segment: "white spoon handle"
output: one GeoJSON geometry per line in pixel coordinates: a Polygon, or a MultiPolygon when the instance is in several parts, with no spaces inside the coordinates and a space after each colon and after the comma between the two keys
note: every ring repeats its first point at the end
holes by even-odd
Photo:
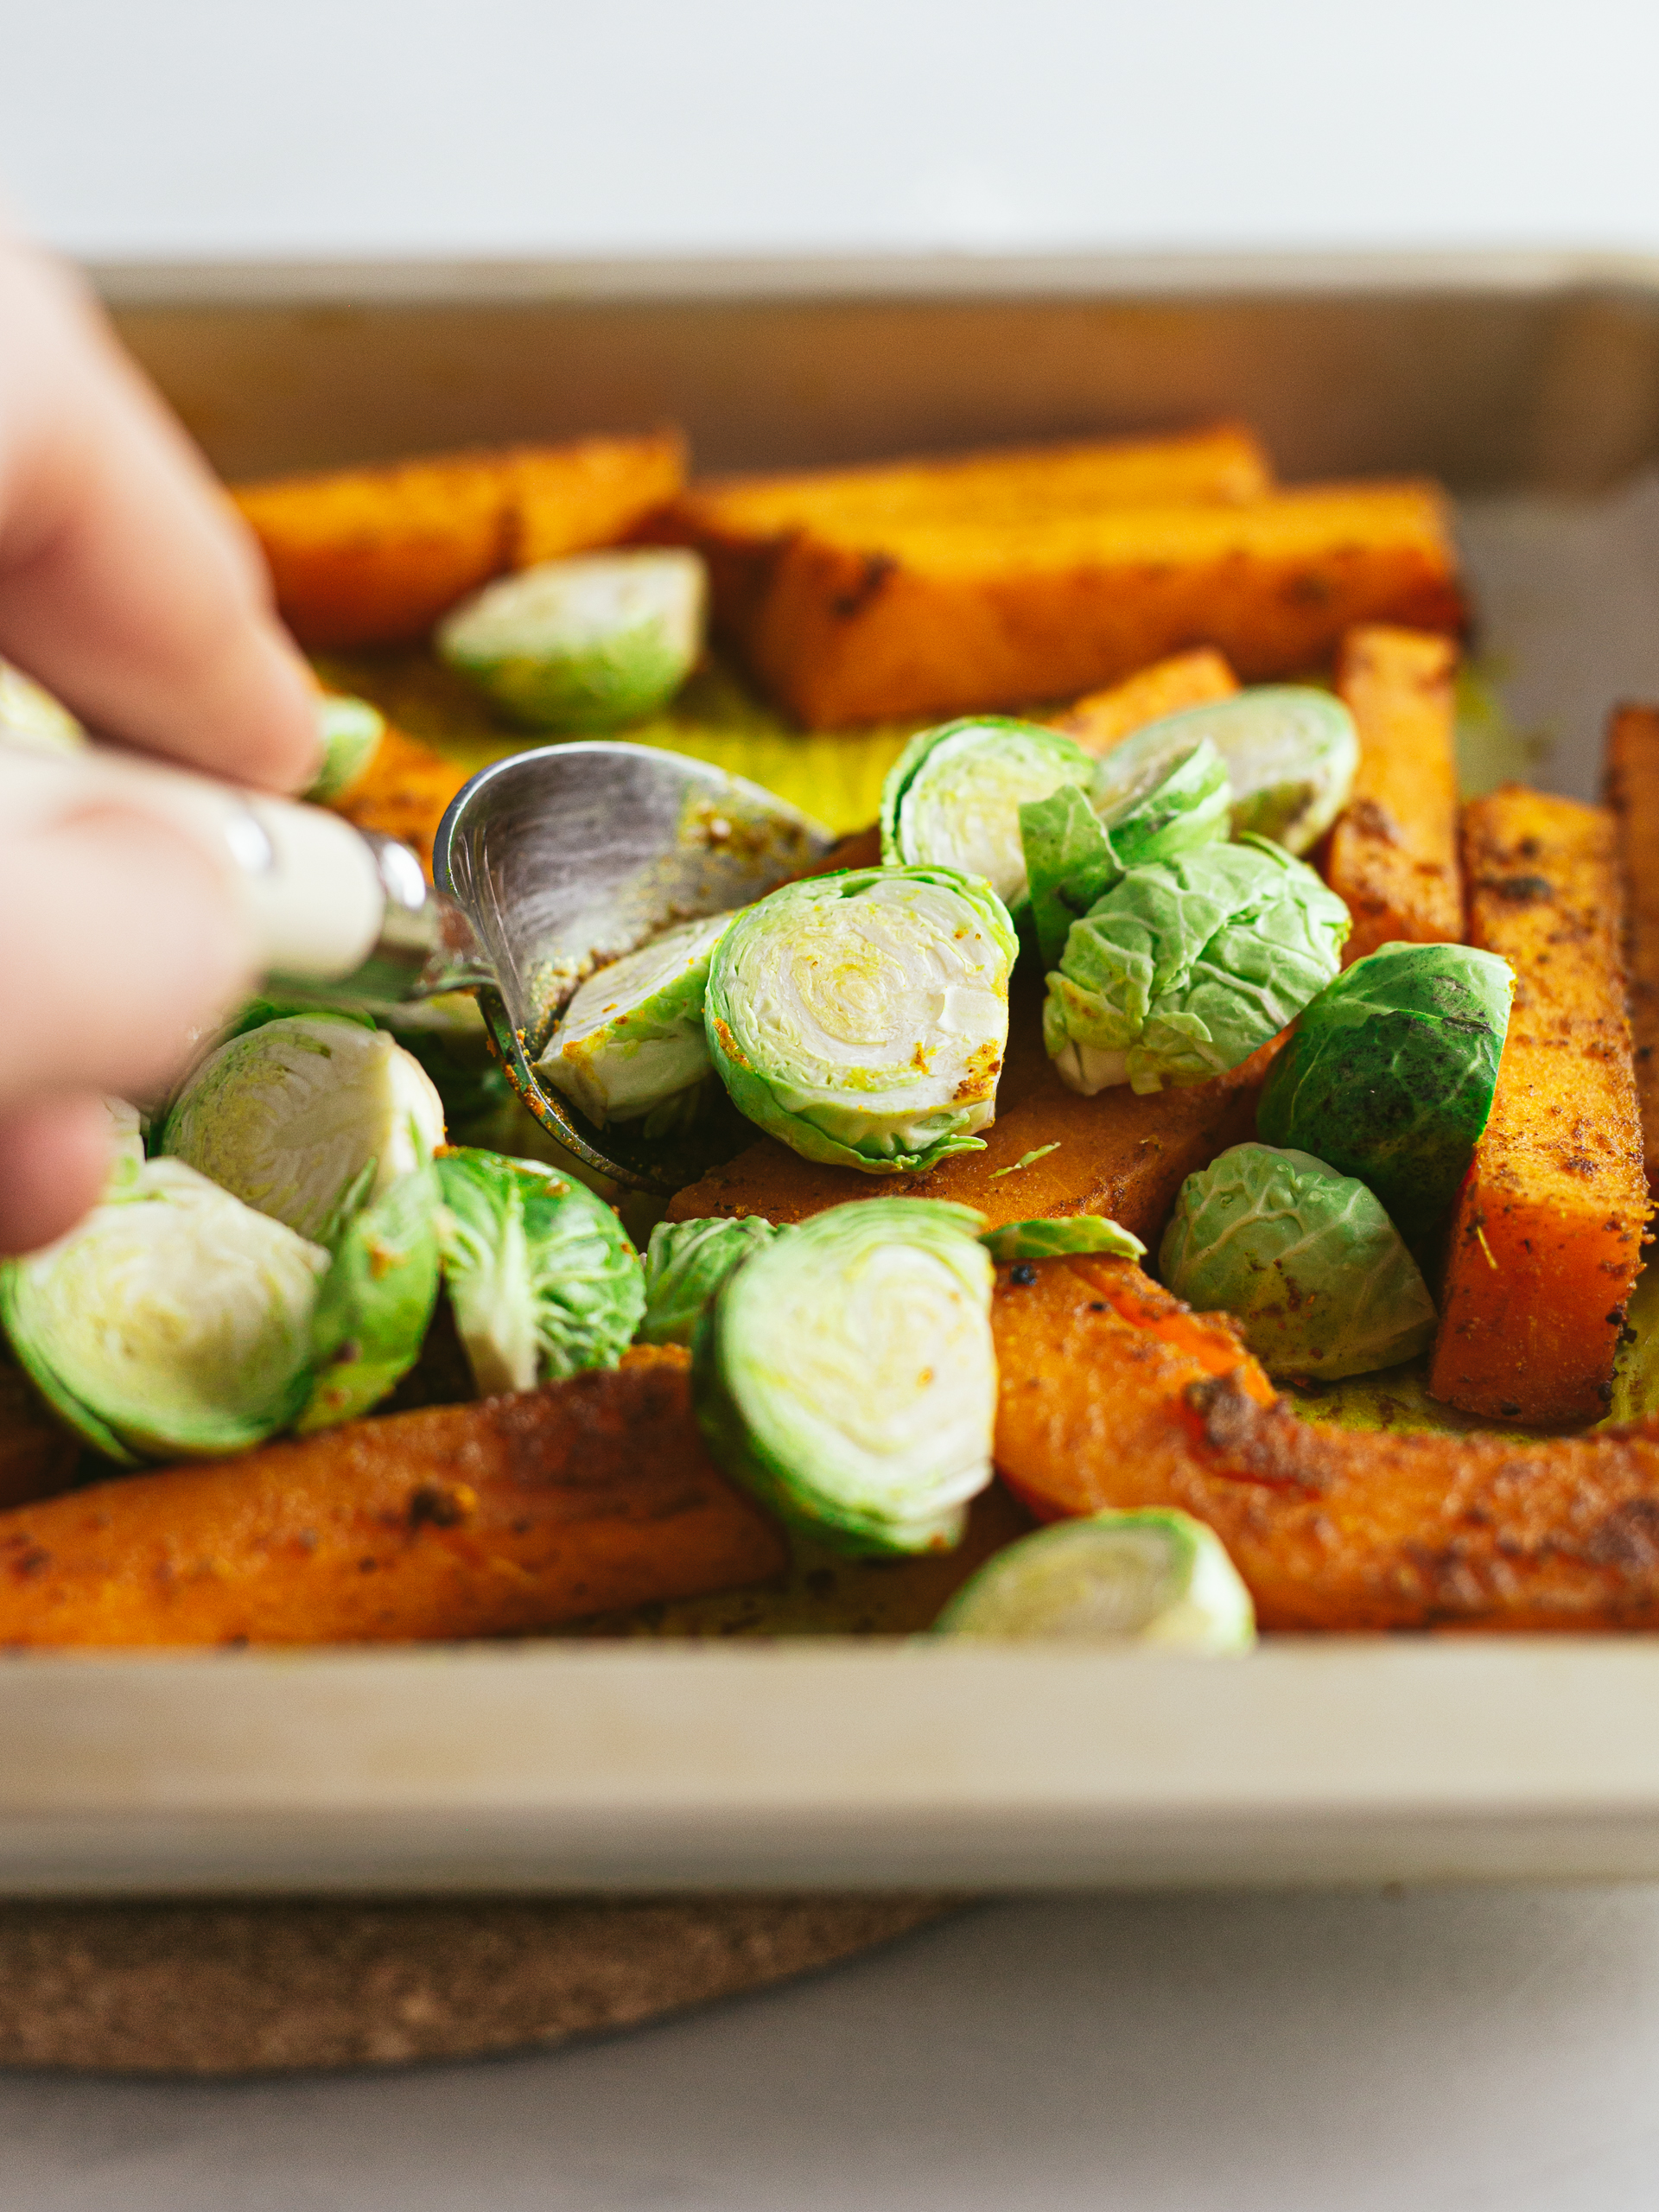
{"type": "Polygon", "coordinates": [[[235,789],[187,772],[93,747],[76,753],[50,753],[0,741],[0,829],[24,836],[104,803],[129,807],[162,820],[198,844],[230,881],[242,903],[256,964],[261,973],[319,983],[339,982],[362,968],[379,942],[388,900],[376,850],[347,823],[321,808],[235,789]]]}

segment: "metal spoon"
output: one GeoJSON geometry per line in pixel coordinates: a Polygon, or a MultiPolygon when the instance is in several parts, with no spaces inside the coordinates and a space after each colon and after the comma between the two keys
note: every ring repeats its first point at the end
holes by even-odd
{"type": "Polygon", "coordinates": [[[523,752],[484,769],[464,786],[445,814],[435,844],[434,890],[409,847],[357,830],[324,810],[247,792],[103,747],[46,755],[0,728],[0,822],[22,833],[102,798],[159,813],[215,851],[242,890],[251,936],[273,989],[318,1002],[381,1010],[454,990],[475,988],[487,1030],[515,1089],[533,1114],[580,1160],[625,1185],[658,1192],[677,1188],[747,1141],[747,1126],[720,1101],[672,1146],[649,1145],[627,1124],[596,1128],[537,1078],[534,1064],[563,1005],[587,974],[678,921],[741,906],[812,866],[832,841],[821,826],[757,785],[691,758],[626,743],[577,741],[523,752]]]}

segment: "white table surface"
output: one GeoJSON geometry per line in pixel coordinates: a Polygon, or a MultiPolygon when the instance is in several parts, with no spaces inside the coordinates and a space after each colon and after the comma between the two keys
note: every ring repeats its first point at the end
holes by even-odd
{"type": "MultiPolygon", "coordinates": [[[[257,9],[213,0],[0,0],[7,111],[0,160],[16,210],[52,241],[87,255],[190,255],[1553,244],[1659,247],[1659,177],[1650,153],[1659,10],[1626,0],[1399,0],[1384,13],[1288,0],[292,0],[257,9]]],[[[0,2206],[7,2212],[509,2212],[556,2207],[577,2212],[1364,2212],[1408,2202],[1423,2212],[1649,2212],[1659,2128],[1659,1892],[1630,1891],[1020,1904],[989,1907],[809,1983],[580,2050],[383,2077],[213,2087],[0,2077],[0,2206]]]]}

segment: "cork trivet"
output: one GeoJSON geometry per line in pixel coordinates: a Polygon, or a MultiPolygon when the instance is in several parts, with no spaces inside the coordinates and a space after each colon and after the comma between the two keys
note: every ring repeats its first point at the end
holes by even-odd
{"type": "Polygon", "coordinates": [[[953,1909],[961,1899],[911,1895],[615,1899],[0,1903],[0,2066],[155,2074],[218,2075],[383,2066],[554,2044],[780,1981],[888,1940],[953,1909]]]}

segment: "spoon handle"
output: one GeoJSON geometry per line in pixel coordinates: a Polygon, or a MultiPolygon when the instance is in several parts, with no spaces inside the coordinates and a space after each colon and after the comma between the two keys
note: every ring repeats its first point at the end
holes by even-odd
{"type": "Polygon", "coordinates": [[[22,836],[102,804],[130,807],[160,818],[203,848],[236,890],[260,975],[305,995],[340,1003],[391,1003],[488,978],[477,961],[470,930],[453,903],[428,887],[414,853],[391,839],[366,836],[322,808],[235,788],[176,768],[99,747],[51,753],[15,741],[0,728],[0,826],[22,836]]]}

